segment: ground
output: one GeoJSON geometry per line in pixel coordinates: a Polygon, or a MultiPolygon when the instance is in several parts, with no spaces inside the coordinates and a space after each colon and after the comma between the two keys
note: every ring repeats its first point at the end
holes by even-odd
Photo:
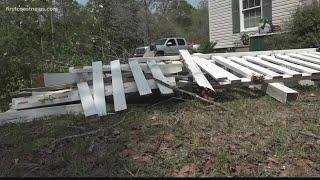
{"type": "Polygon", "coordinates": [[[273,99],[258,92],[247,89],[236,89],[219,92],[217,100],[232,111],[222,111],[214,106],[209,106],[195,100],[187,100],[180,102],[169,100],[151,104],[129,105],[127,112],[110,115],[101,120],[85,120],[83,116],[70,116],[42,119],[28,123],[16,125],[12,124],[0,127],[0,176],[147,176],[189,176],[193,177],[214,176],[320,176],[320,139],[306,135],[300,132],[307,132],[320,136],[320,88],[298,88],[300,93],[297,101],[286,104],[279,103],[273,99]]]}

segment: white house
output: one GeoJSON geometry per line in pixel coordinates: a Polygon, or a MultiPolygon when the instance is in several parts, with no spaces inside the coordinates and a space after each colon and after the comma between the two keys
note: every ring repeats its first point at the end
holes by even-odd
{"type": "Polygon", "coordinates": [[[210,41],[214,41],[217,42],[216,49],[222,49],[236,47],[237,42],[239,42],[241,37],[242,32],[258,33],[259,20],[262,18],[273,20],[272,21],[274,25],[283,25],[291,16],[292,12],[294,12],[299,5],[311,3],[316,0],[208,0],[209,15],[210,41]]]}

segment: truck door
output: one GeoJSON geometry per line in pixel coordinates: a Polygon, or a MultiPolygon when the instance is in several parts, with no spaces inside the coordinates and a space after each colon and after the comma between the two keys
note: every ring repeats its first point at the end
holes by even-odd
{"type": "Polygon", "coordinates": [[[165,55],[170,55],[177,54],[178,52],[178,48],[176,40],[173,38],[171,39],[169,39],[166,44],[165,51],[165,55]]]}
{"type": "Polygon", "coordinates": [[[178,40],[177,38],[178,50],[184,49],[187,49],[187,45],[184,39],[180,38],[178,40]]]}

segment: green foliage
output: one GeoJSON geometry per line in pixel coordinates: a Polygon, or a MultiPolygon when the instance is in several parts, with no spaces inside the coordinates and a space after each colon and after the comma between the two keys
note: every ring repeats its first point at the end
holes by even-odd
{"type": "Polygon", "coordinates": [[[207,41],[203,41],[200,45],[199,50],[200,53],[205,53],[203,54],[210,53],[214,53],[215,51],[214,47],[216,46],[217,42],[210,42],[208,39],[207,41]]]}
{"type": "Polygon", "coordinates": [[[105,63],[115,59],[120,59],[124,61],[133,54],[135,48],[139,46],[146,45],[157,38],[172,36],[180,36],[196,42],[200,42],[208,40],[208,10],[206,0],[204,0],[198,8],[194,8],[184,0],[124,0],[120,1],[116,0],[89,0],[86,6],[82,6],[75,0],[22,1],[14,0],[10,1],[0,1],[0,76],[0,94],[5,97],[14,95],[14,92],[31,85],[31,74],[50,72],[66,72],[70,66],[77,66],[90,65],[93,60],[101,60],[105,63]],[[41,12],[30,11],[20,12],[6,11],[6,7],[39,7],[43,8],[56,7],[58,12],[45,11],[41,12]]]}
{"type": "Polygon", "coordinates": [[[288,32],[280,35],[272,36],[266,39],[266,42],[270,49],[284,49],[301,48],[305,48],[316,47],[320,45],[320,8],[318,4],[313,4],[315,5],[303,6],[298,8],[296,12],[292,15],[291,20],[283,29],[288,32]]]}

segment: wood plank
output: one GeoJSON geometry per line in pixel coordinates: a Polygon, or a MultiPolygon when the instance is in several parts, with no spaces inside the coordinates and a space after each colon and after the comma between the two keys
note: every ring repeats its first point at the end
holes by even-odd
{"type": "Polygon", "coordinates": [[[289,101],[293,101],[297,99],[298,95],[298,92],[280,83],[269,83],[267,87],[266,92],[268,95],[274,98],[282,103],[285,103],[289,101]]]}
{"type": "Polygon", "coordinates": [[[93,71],[93,98],[96,109],[99,116],[103,116],[107,115],[106,106],[105,96],[104,91],[105,93],[104,86],[102,67],[102,62],[100,61],[96,62],[94,62],[92,63],[93,71]]]}
{"type": "Polygon", "coordinates": [[[207,88],[212,90],[213,92],[214,90],[213,88],[202,72],[198,65],[194,62],[193,58],[187,50],[179,50],[179,52],[184,61],[184,63],[187,68],[190,72],[193,77],[195,82],[201,87],[207,88]]]}
{"type": "Polygon", "coordinates": [[[299,53],[302,55],[314,58],[319,59],[320,59],[320,53],[319,55],[310,53],[299,53]]]}
{"type": "Polygon", "coordinates": [[[320,65],[306,61],[305,61],[295,58],[290,57],[286,55],[282,55],[276,54],[275,56],[276,58],[284,60],[290,62],[301,65],[307,67],[312,68],[310,69],[320,70],[320,65]]]}
{"type": "Polygon", "coordinates": [[[320,55],[320,52],[310,52],[310,53],[318,55],[320,55]]]}
{"type": "MultiPolygon", "coordinates": [[[[161,71],[161,70],[157,64],[155,60],[148,60],[147,63],[152,73],[153,77],[158,79],[164,82],[168,83],[168,79],[165,77],[161,71]]],[[[157,83],[157,85],[162,95],[163,94],[172,94],[174,93],[173,90],[159,83],[157,83]]]]}
{"type": "Polygon", "coordinates": [[[320,71],[315,70],[307,67],[296,64],[279,59],[274,56],[270,56],[262,55],[261,56],[257,56],[264,60],[277,64],[282,65],[287,68],[290,69],[301,72],[306,73],[313,75],[318,74],[320,73],[320,71]]]}
{"type": "Polygon", "coordinates": [[[242,52],[222,53],[216,53],[200,55],[195,55],[201,58],[210,59],[211,59],[210,56],[212,57],[213,56],[232,57],[230,56],[237,57],[249,56],[266,55],[282,54],[289,53],[296,53],[305,52],[312,53],[316,53],[317,48],[309,48],[305,49],[299,49],[281,50],[264,51],[260,51],[242,52]]]}
{"type": "Polygon", "coordinates": [[[152,92],[146,79],[140,66],[139,65],[138,61],[134,60],[130,61],[129,62],[129,66],[130,64],[131,70],[133,75],[139,91],[139,93],[141,96],[149,94],[153,93],[152,92]]]}
{"type": "Polygon", "coordinates": [[[74,74],[68,73],[45,73],[43,74],[44,78],[44,81],[45,87],[55,86],[59,85],[63,85],[77,83],[81,81],[81,79],[92,80],[92,76],[91,74],[81,73],[74,74]]]}
{"type": "Polygon", "coordinates": [[[197,64],[202,69],[206,72],[214,79],[217,81],[222,81],[227,80],[227,75],[220,71],[221,68],[217,68],[217,66],[213,66],[215,65],[211,63],[204,59],[202,59],[198,57],[194,57],[194,60],[197,64]]]}
{"type": "Polygon", "coordinates": [[[254,76],[263,76],[263,75],[259,73],[247,68],[236,63],[231,61],[230,59],[227,59],[223,57],[219,56],[213,56],[212,58],[219,64],[247,78],[251,79],[253,75],[254,76]]]}
{"type": "Polygon", "coordinates": [[[74,104],[72,105],[66,105],[49,107],[34,109],[27,110],[15,111],[10,112],[0,113],[0,125],[3,125],[9,123],[18,123],[29,122],[36,118],[40,118],[52,116],[57,116],[71,114],[83,114],[83,109],[81,104],[74,104]]]}
{"type": "Polygon", "coordinates": [[[112,80],[113,98],[114,102],[114,106],[115,112],[121,111],[127,109],[127,107],[124,90],[122,77],[120,65],[120,60],[110,61],[111,68],[112,80]]]}
{"type": "Polygon", "coordinates": [[[82,106],[84,111],[85,116],[88,117],[97,114],[97,113],[93,99],[93,98],[88,85],[87,82],[80,82],[82,83],[78,83],[77,85],[80,97],[82,106]]]}
{"type": "MultiPolygon", "coordinates": [[[[36,108],[49,106],[58,105],[80,101],[80,98],[79,93],[77,89],[73,89],[72,91],[71,89],[67,91],[47,92],[39,92],[35,93],[35,95],[29,97],[25,97],[13,98],[12,101],[12,108],[16,110],[26,109],[31,108],[36,108]]],[[[138,92],[138,89],[135,82],[127,82],[125,83],[124,84],[124,90],[126,94],[130,93],[134,93],[138,92]]],[[[105,85],[105,96],[109,97],[113,95],[112,85],[105,85]]],[[[148,81],[147,79],[148,84],[151,89],[158,89],[157,85],[153,79],[149,79],[148,81]]],[[[168,79],[170,85],[174,86],[176,85],[174,77],[170,77],[166,78],[168,79]]],[[[93,92],[92,88],[90,88],[90,91],[93,92]]]]}
{"type": "Polygon", "coordinates": [[[235,62],[246,67],[251,69],[255,71],[265,75],[272,78],[280,78],[283,76],[280,74],[275,72],[268,69],[264,68],[260,66],[249,62],[242,58],[234,57],[230,57],[228,58],[235,62]]]}
{"type": "Polygon", "coordinates": [[[289,54],[285,54],[291,57],[299,59],[310,62],[317,64],[320,64],[320,60],[318,59],[305,56],[299,54],[291,53],[287,53],[289,54]]]}
{"type": "Polygon", "coordinates": [[[267,61],[265,61],[258,57],[246,56],[244,56],[245,59],[251,62],[267,67],[275,71],[279,72],[296,77],[297,76],[302,76],[302,73],[297,72],[286,68],[273,63],[271,63],[267,61]]]}
{"type": "Polygon", "coordinates": [[[136,60],[140,63],[143,62],[147,62],[148,60],[163,61],[174,61],[181,60],[181,56],[159,56],[157,57],[141,57],[129,58],[128,61],[136,60]]]}
{"type": "MultiPolygon", "coordinates": [[[[163,64],[158,64],[158,65],[163,73],[163,74],[168,75],[178,73],[182,71],[183,64],[179,61],[174,61],[163,64]]],[[[92,67],[90,66],[84,69],[80,68],[75,68],[71,67],[69,70],[69,73],[73,73],[88,72],[88,73],[92,72],[92,67]]],[[[140,66],[144,73],[152,74],[149,68],[146,63],[139,63],[140,66]]],[[[124,71],[131,71],[129,64],[121,64],[121,70],[124,71]]],[[[103,65],[103,71],[106,72],[110,72],[111,70],[111,66],[109,65],[103,65]]]]}

